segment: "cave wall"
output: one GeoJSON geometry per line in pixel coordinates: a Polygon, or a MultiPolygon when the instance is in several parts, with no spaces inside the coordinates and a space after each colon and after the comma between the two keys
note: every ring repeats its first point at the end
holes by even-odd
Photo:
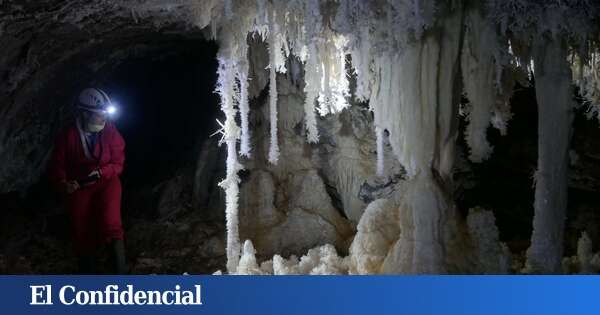
{"type": "Polygon", "coordinates": [[[200,21],[190,9],[191,1],[181,1],[166,7],[156,1],[133,2],[129,1],[71,1],[46,0],[42,1],[0,1],[0,45],[3,49],[0,55],[0,138],[0,160],[4,161],[0,167],[0,193],[25,190],[40,178],[50,151],[53,136],[69,114],[70,106],[75,92],[89,85],[102,83],[102,77],[131,55],[157,54],[156,50],[174,49],[173,42],[180,38],[198,39],[203,37],[199,26],[195,26],[189,21],[200,21]]]}

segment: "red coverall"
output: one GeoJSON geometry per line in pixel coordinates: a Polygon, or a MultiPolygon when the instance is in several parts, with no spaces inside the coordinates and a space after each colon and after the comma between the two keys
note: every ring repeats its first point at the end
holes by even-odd
{"type": "Polygon", "coordinates": [[[99,167],[102,179],[91,185],[82,187],[66,197],[71,220],[74,251],[79,254],[89,253],[98,245],[116,239],[123,239],[124,235],[122,226],[120,209],[121,199],[121,184],[119,178],[123,168],[125,158],[124,153],[125,144],[124,140],[114,125],[107,121],[104,128],[99,134],[95,145],[92,159],[86,157],[78,129],[75,123],[60,132],[56,140],[53,154],[50,164],[49,176],[54,185],[61,187],[63,181],[78,180],[84,179],[93,171],[99,167]]]}

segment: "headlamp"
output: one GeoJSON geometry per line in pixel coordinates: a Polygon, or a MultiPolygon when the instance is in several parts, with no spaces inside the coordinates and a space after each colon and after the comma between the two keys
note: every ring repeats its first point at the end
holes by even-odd
{"type": "Polygon", "coordinates": [[[117,111],[117,107],[113,105],[108,105],[110,106],[106,107],[106,113],[110,116],[114,115],[117,111]]]}

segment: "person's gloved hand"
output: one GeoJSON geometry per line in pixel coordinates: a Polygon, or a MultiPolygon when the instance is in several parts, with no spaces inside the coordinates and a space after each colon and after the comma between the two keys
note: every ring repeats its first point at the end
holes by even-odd
{"type": "Polygon", "coordinates": [[[93,184],[97,182],[101,177],[101,173],[99,169],[97,169],[88,174],[87,178],[92,179],[94,179],[84,184],[84,186],[88,186],[93,184]]]}
{"type": "Polygon", "coordinates": [[[101,177],[101,173],[99,169],[97,169],[93,171],[89,174],[88,173],[88,177],[96,177],[98,179],[102,178],[101,177]]]}
{"type": "Polygon", "coordinates": [[[65,181],[64,183],[64,187],[65,191],[67,194],[71,194],[80,188],[80,187],[77,181],[73,180],[69,181],[65,181]]]}

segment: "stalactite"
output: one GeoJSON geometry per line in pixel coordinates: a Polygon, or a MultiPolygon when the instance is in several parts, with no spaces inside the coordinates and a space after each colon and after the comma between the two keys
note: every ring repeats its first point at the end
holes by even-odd
{"type": "Polygon", "coordinates": [[[319,44],[322,25],[320,10],[320,2],[317,0],[304,1],[303,19],[305,24],[303,36],[307,42],[300,54],[300,58],[305,60],[305,85],[304,89],[305,95],[304,107],[305,115],[305,124],[307,132],[307,142],[314,143],[318,142],[319,136],[316,118],[316,103],[320,92],[321,72],[321,66],[319,60],[319,56],[317,48],[319,44]]]}
{"type": "Polygon", "coordinates": [[[233,16],[233,0],[224,0],[223,5],[224,15],[227,20],[230,20],[233,16]]]}
{"type": "Polygon", "coordinates": [[[385,104],[390,104],[393,102],[397,102],[398,100],[394,101],[391,95],[392,91],[392,77],[391,79],[392,70],[392,66],[386,66],[386,63],[392,63],[389,54],[386,54],[374,60],[374,78],[373,87],[371,93],[369,106],[374,115],[375,132],[376,138],[377,162],[377,172],[378,176],[382,176],[384,171],[384,149],[383,151],[385,123],[383,119],[387,113],[385,104]]]}
{"type": "MultiPolygon", "coordinates": [[[[239,60],[236,75],[239,84],[239,105],[240,115],[241,131],[240,154],[246,157],[250,157],[251,149],[250,141],[249,118],[248,79],[248,71],[249,67],[247,59],[239,60]]],[[[241,55],[245,57],[248,45],[244,45],[245,48],[241,55]]]]}
{"type": "Polygon", "coordinates": [[[534,54],[536,97],[538,104],[538,169],[535,176],[535,195],[533,229],[530,248],[527,253],[527,271],[533,273],[561,273],[561,263],[563,252],[563,240],[567,201],[567,179],[569,155],[568,156],[570,138],[572,130],[573,109],[571,81],[571,72],[567,62],[567,47],[562,38],[547,39],[542,36],[534,42],[534,54]]]}
{"type": "Polygon", "coordinates": [[[247,74],[240,74],[239,78],[240,86],[240,101],[239,105],[241,118],[241,125],[242,131],[241,135],[240,152],[241,156],[250,157],[251,153],[250,137],[249,122],[249,115],[248,92],[248,79],[247,74]]]}
{"type": "MultiPolygon", "coordinates": [[[[314,143],[318,142],[319,136],[317,127],[315,103],[319,93],[319,85],[316,83],[319,82],[319,67],[316,53],[310,53],[305,66],[305,85],[304,89],[305,95],[304,107],[305,117],[305,122],[307,133],[307,142],[314,143]]],[[[310,45],[309,51],[316,52],[313,42],[310,45]]]]}
{"type": "Polygon", "coordinates": [[[494,84],[494,80],[496,67],[492,50],[495,45],[489,44],[496,39],[495,28],[481,17],[478,9],[468,11],[466,22],[465,42],[462,53],[462,67],[463,81],[469,104],[466,108],[468,124],[465,131],[465,137],[470,149],[469,159],[474,162],[481,162],[489,157],[493,148],[487,140],[487,130],[492,118],[492,113],[496,100],[496,88],[494,84]]]}
{"type": "Polygon", "coordinates": [[[277,101],[278,97],[277,92],[277,84],[276,77],[278,49],[281,47],[277,45],[278,27],[275,20],[276,16],[275,10],[272,9],[269,21],[270,30],[269,37],[269,58],[270,62],[269,73],[269,94],[270,98],[269,102],[270,124],[270,144],[268,156],[269,163],[277,164],[279,156],[279,152],[278,137],[277,133],[278,129],[277,123],[277,101]]]}
{"type": "Polygon", "coordinates": [[[376,168],[378,177],[379,176],[384,176],[385,163],[384,156],[384,131],[381,127],[376,127],[376,143],[377,157],[377,161],[376,168]]]}
{"type": "Polygon", "coordinates": [[[356,75],[356,86],[355,95],[357,100],[362,101],[368,100],[371,92],[371,80],[370,76],[371,70],[372,56],[370,38],[369,30],[368,26],[363,26],[360,30],[358,44],[351,52],[352,60],[356,75]]]}
{"type": "MultiPolygon", "coordinates": [[[[572,64],[573,80],[575,84],[579,87],[579,91],[583,98],[585,106],[587,106],[586,115],[588,119],[596,118],[600,122],[600,48],[594,47],[583,56],[573,54],[571,58],[573,60],[572,64]]],[[[593,44],[587,44],[593,46],[593,44]]]]}
{"type": "Polygon", "coordinates": [[[318,102],[318,111],[320,115],[324,116],[328,114],[337,113],[350,105],[346,99],[349,95],[349,83],[345,66],[346,60],[346,55],[345,48],[347,41],[345,37],[334,33],[329,30],[325,32],[326,41],[317,47],[320,58],[321,81],[318,102]]]}

